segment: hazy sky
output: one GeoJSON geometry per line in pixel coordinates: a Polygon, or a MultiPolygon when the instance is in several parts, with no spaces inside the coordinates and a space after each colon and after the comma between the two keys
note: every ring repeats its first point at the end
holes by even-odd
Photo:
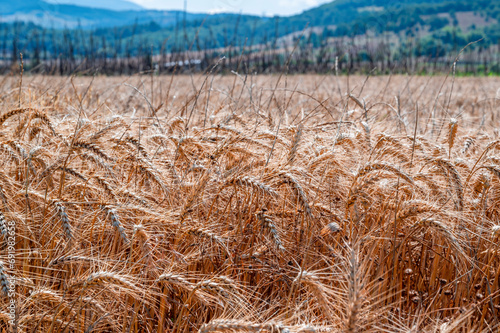
{"type": "MultiPolygon", "coordinates": [[[[187,10],[190,12],[209,12],[213,13],[220,12],[231,12],[261,15],[290,15],[295,14],[324,3],[330,2],[333,0],[187,0],[187,10]]],[[[184,0],[129,0],[147,8],[156,9],[177,9],[182,10],[184,6],[184,0]]]]}

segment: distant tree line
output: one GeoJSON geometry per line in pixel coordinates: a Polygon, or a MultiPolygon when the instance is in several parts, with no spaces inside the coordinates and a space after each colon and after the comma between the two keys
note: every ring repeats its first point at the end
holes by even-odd
{"type": "MultiPolygon", "coordinates": [[[[406,34],[396,34],[390,31],[372,32],[359,25],[340,26],[335,29],[325,28],[307,28],[301,33],[283,34],[279,18],[274,19],[274,30],[258,34],[254,31],[239,32],[241,22],[235,14],[233,27],[215,31],[208,26],[193,32],[194,26],[203,27],[203,22],[182,22],[181,20],[165,34],[161,26],[154,22],[107,29],[47,29],[30,23],[18,22],[0,25],[2,40],[0,47],[0,73],[6,73],[17,70],[22,52],[25,70],[34,73],[65,75],[76,73],[89,74],[97,72],[109,75],[129,74],[141,72],[172,73],[203,72],[215,68],[220,72],[272,73],[286,71],[293,73],[395,73],[437,73],[449,70],[461,48],[470,42],[480,40],[483,35],[474,31],[466,34],[436,16],[430,17],[431,34],[422,35],[417,29],[406,30],[406,34]]],[[[490,38],[468,46],[455,67],[458,73],[485,74],[500,74],[499,60],[499,45],[490,38]]],[[[252,25],[245,21],[245,29],[252,25]]]]}

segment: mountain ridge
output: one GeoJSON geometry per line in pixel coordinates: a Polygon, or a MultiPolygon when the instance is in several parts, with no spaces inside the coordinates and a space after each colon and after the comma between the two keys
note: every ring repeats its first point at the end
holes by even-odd
{"type": "Polygon", "coordinates": [[[218,25],[224,24],[217,19],[223,17],[241,17],[240,21],[251,21],[257,18],[262,22],[257,25],[267,25],[265,33],[271,33],[274,27],[266,23],[275,19],[279,20],[289,31],[278,31],[281,36],[290,33],[300,31],[307,26],[314,27],[342,26],[342,31],[351,30],[349,25],[372,25],[372,29],[384,30],[388,26],[394,26],[394,21],[398,21],[396,29],[403,30],[407,26],[417,23],[424,24],[423,16],[441,15],[441,21],[444,15],[453,12],[471,11],[500,22],[500,9],[497,5],[498,0],[480,0],[476,1],[466,0],[451,1],[447,0],[418,0],[398,1],[366,0],[336,0],[291,16],[264,17],[252,15],[228,13],[209,14],[205,13],[197,13],[168,10],[148,10],[125,0],[25,0],[21,2],[13,2],[2,0],[0,4],[0,22],[28,21],[47,28],[96,28],[122,26],[138,23],[148,23],[153,21],[164,27],[170,26],[183,20],[212,23],[216,20],[218,25]],[[109,8],[88,7],[99,3],[104,7],[120,8],[120,10],[113,10],[109,8]],[[73,2],[73,4],[60,3],[62,2],[73,2]],[[77,4],[87,4],[90,6],[82,6],[77,4]]]}
{"type": "MultiPolygon", "coordinates": [[[[126,9],[128,10],[114,10],[102,8],[86,7],[71,4],[51,3],[41,0],[25,0],[21,2],[0,1],[0,22],[10,23],[18,21],[33,23],[46,28],[56,28],[60,29],[67,28],[93,28],[123,26],[128,24],[155,21],[164,26],[172,25],[179,17],[183,17],[184,13],[180,11],[146,10],[126,9]]],[[[206,14],[200,14],[186,13],[186,20],[192,20],[206,16],[206,14]]]]}
{"type": "Polygon", "coordinates": [[[45,2],[56,5],[61,4],[67,4],[82,7],[97,8],[113,10],[117,11],[130,10],[139,10],[137,11],[145,10],[145,8],[135,3],[129,1],[123,0],[45,0],[45,2]]]}

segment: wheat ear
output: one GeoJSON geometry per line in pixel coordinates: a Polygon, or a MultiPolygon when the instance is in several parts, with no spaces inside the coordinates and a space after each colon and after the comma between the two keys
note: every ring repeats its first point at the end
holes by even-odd
{"type": "Polygon", "coordinates": [[[0,236],[5,237],[6,237],[8,230],[5,217],[1,211],[0,212],[0,236]]]}
{"type": "Polygon", "coordinates": [[[282,242],[277,230],[273,221],[269,216],[265,215],[263,211],[260,212],[256,214],[256,215],[258,219],[262,224],[262,226],[268,230],[271,234],[273,238],[275,244],[278,249],[283,251],[285,249],[282,244],[282,242]]]}
{"type": "Polygon", "coordinates": [[[109,207],[105,207],[106,212],[109,217],[110,217],[111,223],[112,225],[115,229],[120,235],[127,244],[129,243],[128,237],[125,233],[123,226],[121,224],[120,219],[115,209],[109,207]]]}
{"type": "Polygon", "coordinates": [[[269,195],[274,197],[278,197],[278,193],[270,186],[258,181],[252,177],[248,176],[243,176],[245,177],[236,178],[236,177],[229,180],[223,185],[225,186],[238,185],[240,186],[254,189],[259,192],[265,193],[269,195]]]}
{"type": "Polygon", "coordinates": [[[205,333],[217,331],[234,331],[257,332],[261,332],[264,330],[271,332],[290,332],[290,328],[274,323],[267,323],[259,324],[236,320],[213,320],[209,323],[205,324],[200,328],[199,333],[205,333]]]}
{"type": "Polygon", "coordinates": [[[109,156],[98,146],[96,144],[83,141],[77,141],[73,143],[73,146],[78,148],[87,150],[91,152],[105,160],[111,161],[115,160],[109,156]]]}
{"type": "Polygon", "coordinates": [[[395,166],[387,163],[379,162],[373,162],[375,163],[370,163],[366,165],[357,172],[356,179],[357,179],[366,175],[369,173],[379,170],[383,171],[387,171],[392,173],[403,179],[409,183],[415,186],[413,178],[406,173],[395,166]]]}
{"type": "Polygon", "coordinates": [[[53,203],[60,218],[62,223],[64,233],[67,239],[71,239],[73,238],[71,225],[70,224],[69,218],[66,212],[66,208],[61,202],[55,201],[53,203]]]}
{"type": "Polygon", "coordinates": [[[296,132],[293,138],[289,151],[288,158],[288,162],[286,162],[290,165],[292,165],[296,157],[296,156],[301,138],[303,129],[303,127],[302,122],[297,128],[296,132]]]}
{"type": "Polygon", "coordinates": [[[141,291],[135,284],[131,282],[129,277],[118,274],[111,272],[98,272],[92,274],[85,279],[77,281],[70,286],[68,290],[73,290],[79,287],[89,288],[98,285],[103,285],[107,283],[126,289],[132,291],[141,291]]]}
{"type": "Polygon", "coordinates": [[[451,160],[451,152],[457,135],[458,127],[458,120],[454,118],[451,118],[449,124],[448,137],[449,153],[449,157],[451,160]]]}
{"type": "Polygon", "coordinates": [[[463,209],[464,201],[464,192],[462,182],[459,174],[452,162],[446,159],[440,158],[434,158],[429,160],[430,162],[436,164],[444,173],[452,187],[455,191],[457,198],[457,202],[456,204],[457,210],[461,211],[463,209]]]}
{"type": "Polygon", "coordinates": [[[17,109],[16,109],[9,111],[1,116],[0,119],[0,126],[7,120],[11,117],[16,115],[23,114],[23,113],[32,110],[28,108],[19,108],[17,109]]]}
{"type": "Polygon", "coordinates": [[[8,276],[5,272],[5,271],[2,260],[1,262],[0,260],[0,289],[4,296],[7,296],[9,292],[9,281],[8,276]]]}
{"type": "Polygon", "coordinates": [[[302,187],[296,179],[290,173],[286,172],[282,172],[278,174],[286,184],[290,185],[293,190],[298,198],[299,202],[302,206],[305,212],[308,217],[312,217],[312,212],[306,195],[305,192],[302,187]]]}

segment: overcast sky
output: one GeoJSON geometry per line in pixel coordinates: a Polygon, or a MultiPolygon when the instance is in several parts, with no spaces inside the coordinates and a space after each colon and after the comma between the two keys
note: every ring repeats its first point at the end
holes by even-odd
{"type": "MultiPolygon", "coordinates": [[[[262,15],[263,14],[271,16],[274,15],[290,15],[295,14],[324,3],[330,2],[333,0],[187,0],[187,10],[190,12],[208,12],[212,13],[225,12],[234,12],[238,13],[262,15]]],[[[182,10],[184,6],[184,0],[129,0],[147,8],[154,9],[175,9],[182,10]]]]}

